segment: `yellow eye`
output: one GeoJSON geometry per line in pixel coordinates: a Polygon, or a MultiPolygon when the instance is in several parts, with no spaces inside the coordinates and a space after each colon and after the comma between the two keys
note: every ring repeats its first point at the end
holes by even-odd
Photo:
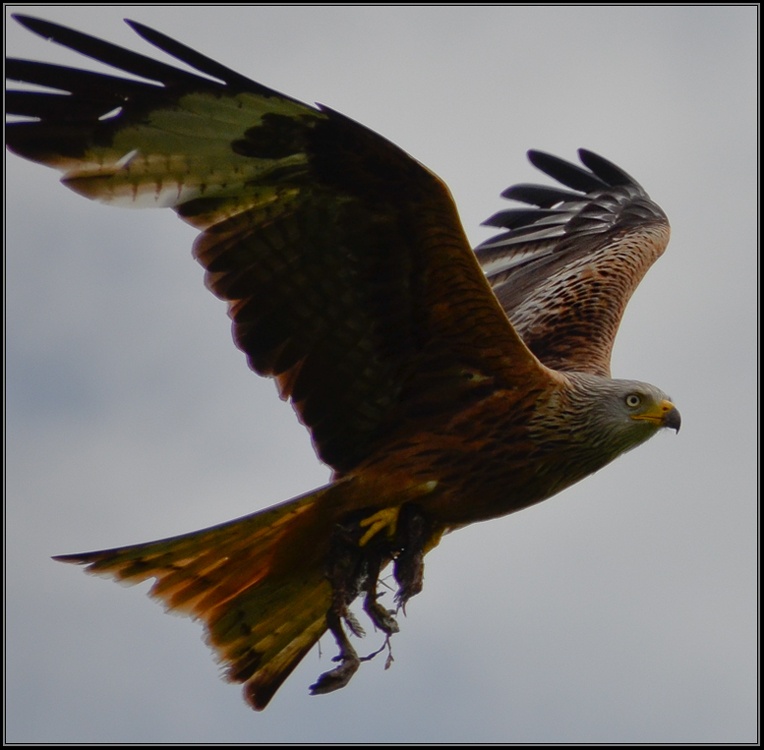
{"type": "Polygon", "coordinates": [[[625,400],[626,406],[632,409],[638,407],[641,403],[642,400],[639,394],[633,393],[626,396],[625,400]]]}

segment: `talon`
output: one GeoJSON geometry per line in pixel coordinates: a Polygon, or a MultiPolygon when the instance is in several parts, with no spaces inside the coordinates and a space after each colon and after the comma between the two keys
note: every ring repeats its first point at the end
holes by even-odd
{"type": "Polygon", "coordinates": [[[400,508],[396,507],[382,509],[376,513],[358,522],[360,527],[369,527],[359,541],[359,546],[363,547],[378,533],[387,528],[387,535],[389,539],[395,535],[400,508]]]}

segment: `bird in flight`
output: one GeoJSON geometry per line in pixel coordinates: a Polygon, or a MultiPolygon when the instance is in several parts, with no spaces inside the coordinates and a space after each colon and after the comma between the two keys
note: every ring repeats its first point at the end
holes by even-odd
{"type": "Polygon", "coordinates": [[[680,415],[665,393],[648,383],[610,378],[611,350],[627,301],[670,238],[667,217],[630,175],[598,155],[581,149],[579,166],[538,151],[529,152],[530,162],[561,185],[513,185],[502,196],[524,205],[499,211],[487,221],[499,234],[472,250],[448,189],[438,177],[391,142],[326,106],[310,106],[276,92],[139,23],[127,22],[142,38],[195,70],[189,72],[59,25],[26,16],[15,17],[25,28],[124,73],[105,74],[21,59],[6,60],[7,78],[37,87],[7,92],[7,145],[13,153],[61,171],[64,185],[85,197],[115,205],[169,207],[200,231],[192,252],[205,269],[207,288],[227,303],[235,342],[257,374],[272,378],[310,433],[317,455],[334,471],[330,484],[272,507],[215,527],[155,542],[56,558],[130,584],[154,578],[150,593],[169,609],[202,620],[208,642],[253,709],[264,709],[285,679],[328,629],[338,644],[336,666],[319,676],[311,692],[326,693],[345,686],[363,661],[352,642],[365,632],[351,605],[360,597],[365,618],[388,640],[399,628],[396,616],[423,586],[424,557],[448,531],[529,508],[577,482],[665,428],[680,429],[680,415]],[[383,604],[381,575],[390,564],[397,591],[392,609],[383,604]]]}

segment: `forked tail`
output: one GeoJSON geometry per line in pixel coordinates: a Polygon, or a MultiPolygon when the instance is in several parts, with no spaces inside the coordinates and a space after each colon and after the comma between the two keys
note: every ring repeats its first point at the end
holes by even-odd
{"type": "Polygon", "coordinates": [[[326,614],[332,603],[332,591],[321,562],[329,534],[315,527],[317,501],[340,485],[331,485],[272,508],[209,529],[155,542],[89,553],[59,556],[57,560],[86,565],[88,572],[132,584],[156,578],[149,594],[165,603],[167,610],[187,614],[204,622],[208,642],[226,668],[227,679],[244,684],[244,694],[249,704],[258,711],[265,707],[286,678],[327,629],[326,614]]]}
{"type": "Polygon", "coordinates": [[[400,489],[392,501],[357,479],[348,477],[285,503],[215,527],[164,540],[96,552],[59,556],[57,560],[85,565],[87,571],[130,584],[156,579],[148,594],[162,601],[169,611],[187,614],[204,622],[207,640],[226,669],[226,678],[243,684],[246,701],[256,710],[264,709],[276,691],[328,628],[339,646],[338,666],[320,676],[311,689],[314,694],[333,691],[346,685],[364,659],[357,655],[342,626],[356,636],[364,633],[348,606],[361,594],[365,594],[363,608],[375,627],[389,637],[399,630],[394,613],[379,604],[377,586],[381,571],[393,560],[393,574],[399,586],[396,600],[399,607],[422,589],[423,557],[437,542],[443,529],[434,527],[418,507],[417,499],[433,490],[433,482],[400,489]]]}

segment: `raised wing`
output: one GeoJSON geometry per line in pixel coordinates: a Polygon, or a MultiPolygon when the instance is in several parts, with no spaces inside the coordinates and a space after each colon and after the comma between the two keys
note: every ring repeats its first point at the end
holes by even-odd
{"type": "Polygon", "coordinates": [[[588,170],[535,150],[528,153],[535,166],[564,185],[567,189],[536,185],[516,185],[506,190],[501,196],[533,206],[500,211],[484,223],[507,230],[480,245],[475,252],[497,296],[513,324],[531,350],[549,368],[566,371],[581,371],[609,376],[612,346],[628,300],[651,265],[663,252],[669,240],[669,220],[638,183],[621,169],[590,151],[580,150],[579,157],[588,170]]]}
{"type": "Polygon", "coordinates": [[[256,373],[274,377],[310,431],[319,456],[342,474],[383,446],[393,430],[418,429],[432,415],[466,407],[494,387],[531,386],[548,375],[508,323],[467,242],[448,191],[441,181],[393,144],[328,108],[307,106],[252,81],[149,28],[130,23],[143,38],[197,70],[192,74],[58,25],[26,17],[16,19],[32,31],[138,78],[131,79],[22,60],[6,61],[8,78],[46,87],[52,92],[12,91],[7,94],[8,111],[28,119],[6,124],[7,145],[19,155],[61,170],[65,185],[90,198],[121,205],[168,206],[202,231],[193,252],[206,269],[209,289],[228,302],[235,340],[256,373]]]}

